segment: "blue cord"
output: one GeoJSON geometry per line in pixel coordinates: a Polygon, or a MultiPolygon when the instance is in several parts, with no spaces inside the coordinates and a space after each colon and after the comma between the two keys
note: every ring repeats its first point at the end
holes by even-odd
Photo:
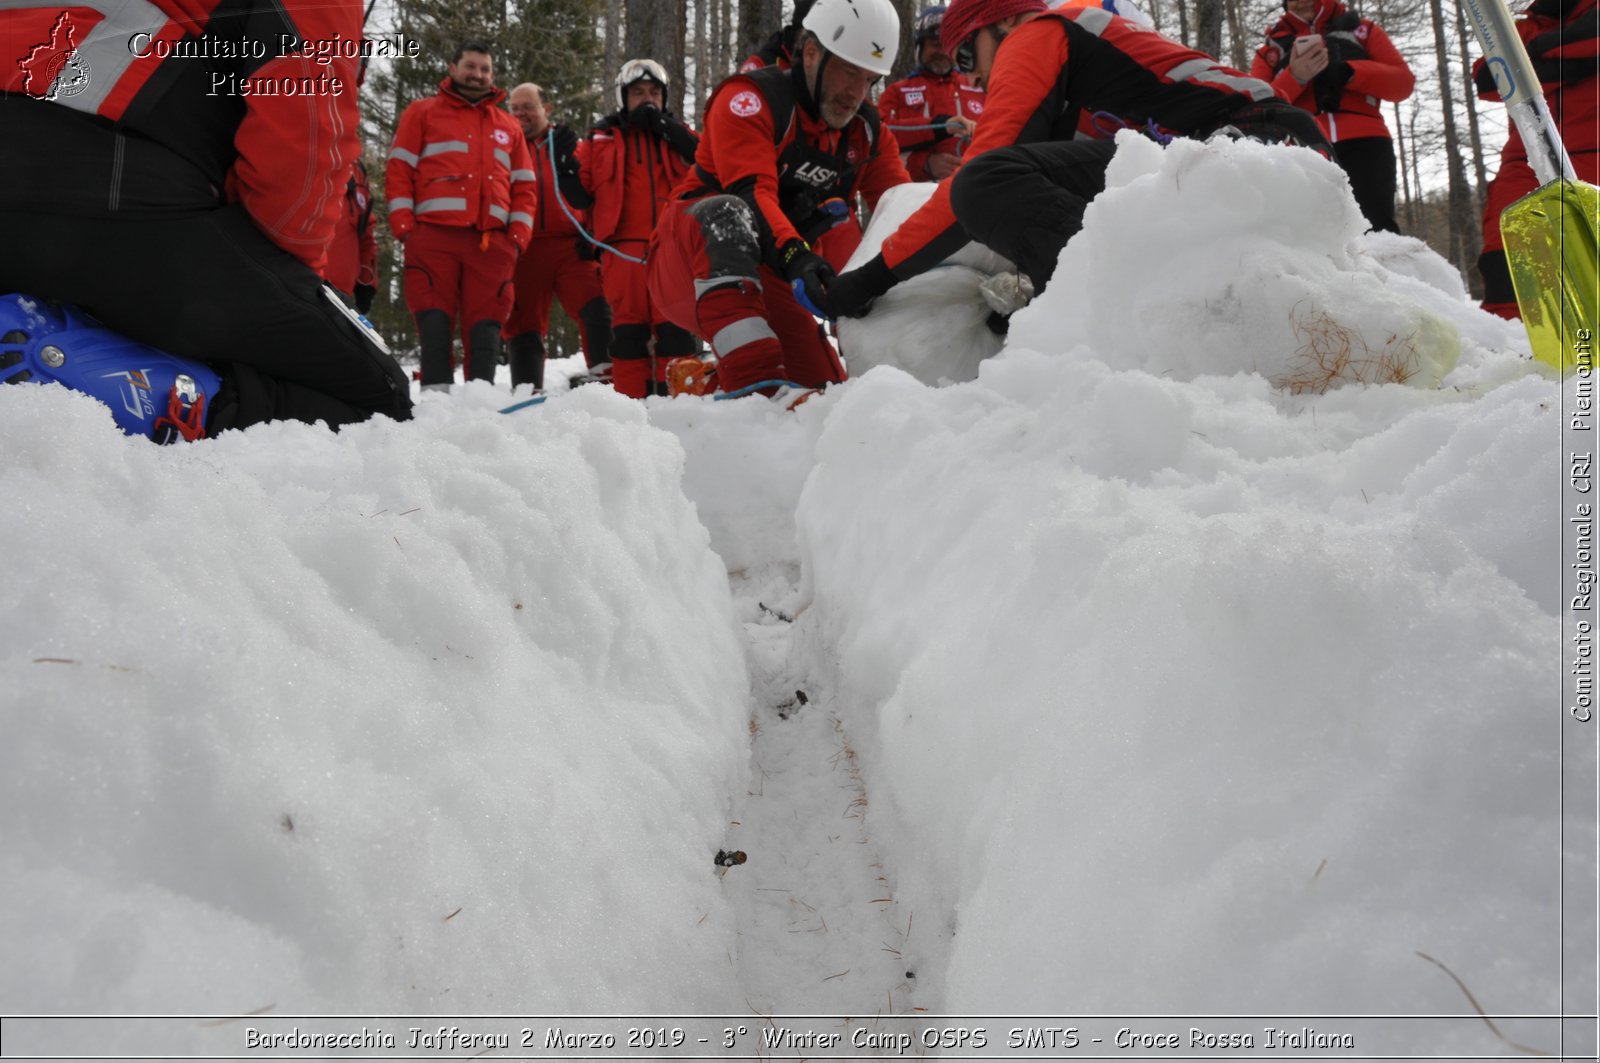
{"type": "Polygon", "coordinates": [[[624,260],[638,264],[644,264],[646,260],[628,255],[592,236],[573,213],[560,191],[556,156],[552,132],[547,129],[547,142],[552,182],[555,186],[556,199],[568,219],[583,238],[593,245],[624,260]]]}

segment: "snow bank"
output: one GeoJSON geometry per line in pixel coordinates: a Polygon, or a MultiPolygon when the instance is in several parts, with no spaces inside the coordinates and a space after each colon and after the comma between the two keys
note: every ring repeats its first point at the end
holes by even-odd
{"type": "MultiPolygon", "coordinates": [[[[1555,383],[1524,374],[1525,342],[1491,350],[1497,327],[1426,266],[1392,272],[1381,261],[1424,261],[1391,239],[1361,241],[1351,208],[1282,213],[1283,202],[1322,201],[1336,175],[1253,145],[1147,147],[1132,140],[1051,287],[1016,319],[1008,348],[970,384],[934,390],[893,369],[876,369],[844,392],[826,424],[798,517],[812,604],[803,621],[833,667],[871,789],[875,834],[924,935],[906,958],[941,986],[945,1014],[1462,1013],[1470,1005],[1421,951],[1446,962],[1493,1013],[1557,1011],[1560,867],[1558,570],[1559,398],[1555,383]],[[1463,349],[1477,388],[1355,387],[1296,397],[1270,383],[1292,353],[1291,313],[1310,305],[1371,337],[1403,329],[1418,338],[1414,384],[1439,375],[1463,349]]],[[[1390,1043],[1432,1053],[1502,1048],[1482,1026],[1445,1035],[1422,1027],[1390,1043]]],[[[1572,941],[1592,940],[1592,926],[1565,928],[1572,941]]]]}
{"type": "Polygon", "coordinates": [[[0,760],[9,963],[0,984],[4,1012],[223,1012],[550,1013],[720,1010],[737,998],[723,945],[728,923],[711,865],[746,758],[745,673],[723,569],[680,488],[684,454],[672,437],[648,427],[638,405],[596,388],[550,402],[538,417],[479,416],[470,387],[456,402],[425,402],[415,423],[375,422],[334,434],[293,424],[262,426],[196,447],[161,449],[119,435],[96,402],[58,388],[0,387],[0,530],[12,562],[0,599],[0,706],[8,739],[0,760]]]}

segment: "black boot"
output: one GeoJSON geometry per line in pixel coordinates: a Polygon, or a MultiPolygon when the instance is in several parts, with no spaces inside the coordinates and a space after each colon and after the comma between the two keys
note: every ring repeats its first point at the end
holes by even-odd
{"type": "Polygon", "coordinates": [[[491,319],[472,324],[468,334],[470,379],[493,383],[499,361],[501,324],[491,319]]]}
{"type": "Polygon", "coordinates": [[[524,332],[513,336],[509,342],[509,360],[512,385],[531,384],[534,389],[543,389],[545,351],[541,335],[534,332],[524,332]]]}
{"type": "Polygon", "coordinates": [[[597,296],[582,307],[579,314],[586,362],[591,370],[610,363],[613,337],[612,320],[612,310],[604,298],[597,296]]]}
{"type": "Polygon", "coordinates": [[[453,381],[451,360],[454,326],[450,316],[443,311],[429,309],[415,314],[420,347],[421,384],[424,388],[437,387],[448,388],[453,381]]]}

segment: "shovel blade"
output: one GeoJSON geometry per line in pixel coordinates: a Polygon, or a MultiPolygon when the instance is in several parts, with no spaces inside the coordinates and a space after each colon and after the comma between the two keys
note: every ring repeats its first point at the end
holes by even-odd
{"type": "Polygon", "coordinates": [[[1600,317],[1600,252],[1597,248],[1597,230],[1600,226],[1600,189],[1587,183],[1561,180],[1550,183],[1514,203],[1503,212],[1500,223],[1506,256],[1522,319],[1536,359],[1564,375],[1581,365],[1592,370],[1594,330],[1600,317]]]}

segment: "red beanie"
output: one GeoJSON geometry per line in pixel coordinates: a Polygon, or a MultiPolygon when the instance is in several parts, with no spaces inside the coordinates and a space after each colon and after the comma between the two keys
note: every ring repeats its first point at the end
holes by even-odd
{"type": "Polygon", "coordinates": [[[953,0],[947,7],[941,27],[941,40],[946,52],[953,54],[963,41],[982,27],[996,23],[1012,15],[1047,10],[1046,0],[953,0]]]}

